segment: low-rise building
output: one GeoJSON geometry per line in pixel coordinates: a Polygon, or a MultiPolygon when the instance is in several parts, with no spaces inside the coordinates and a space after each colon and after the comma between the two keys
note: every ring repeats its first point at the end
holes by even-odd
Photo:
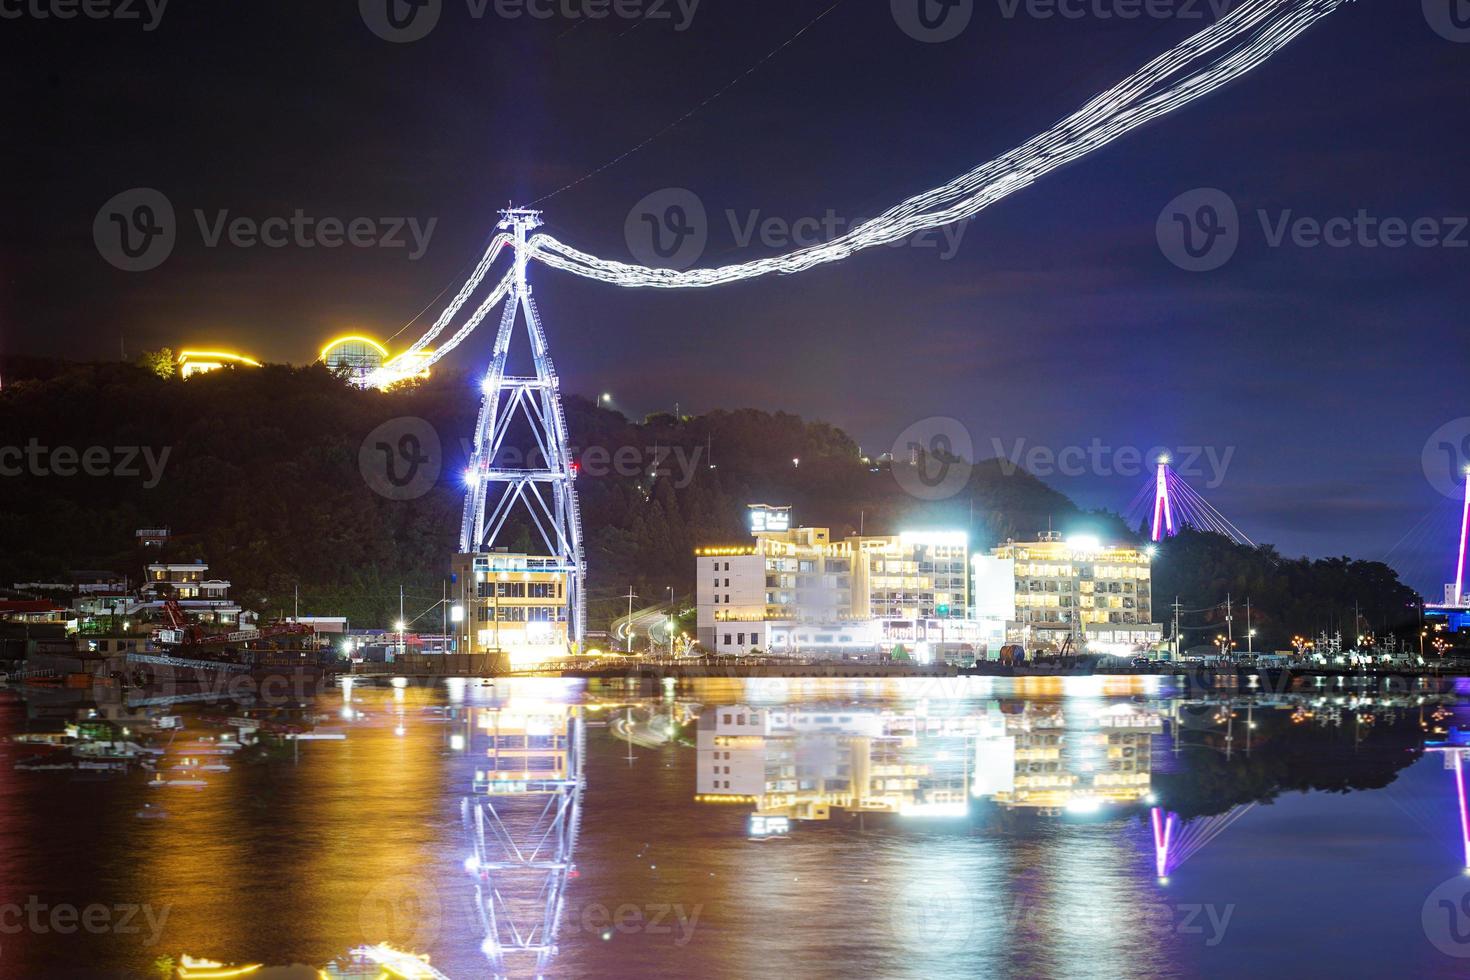
{"type": "Polygon", "coordinates": [[[569,646],[566,598],[567,574],[556,559],[500,551],[456,555],[452,565],[457,594],[453,597],[462,613],[457,613],[458,652],[505,654],[511,667],[528,666],[567,656],[569,646]]]}
{"type": "Polygon", "coordinates": [[[69,612],[65,606],[49,600],[25,600],[0,600],[0,622],[34,625],[47,624],[65,624],[69,618],[69,612]]]}

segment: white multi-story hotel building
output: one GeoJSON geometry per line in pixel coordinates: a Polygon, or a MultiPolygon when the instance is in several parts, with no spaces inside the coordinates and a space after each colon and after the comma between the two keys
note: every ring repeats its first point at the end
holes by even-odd
{"type": "Polygon", "coordinates": [[[1011,542],[971,559],[975,617],[1007,616],[1006,636],[1030,650],[1062,648],[1070,637],[1078,652],[1117,653],[1140,651],[1161,642],[1162,625],[1153,621],[1150,552],[1134,547],[1108,547],[1089,537],[1063,539],[1059,534],[1047,533],[1038,542],[1011,542]]]}
{"type": "Polygon", "coordinates": [[[968,542],[964,532],[914,532],[885,536],[861,536],[833,542],[828,528],[804,527],[782,530],[757,530],[752,544],[696,550],[696,594],[698,641],[707,649],[722,653],[748,653],[753,650],[815,653],[874,652],[894,644],[959,644],[976,642],[975,630],[965,628],[968,606],[968,542]]]}

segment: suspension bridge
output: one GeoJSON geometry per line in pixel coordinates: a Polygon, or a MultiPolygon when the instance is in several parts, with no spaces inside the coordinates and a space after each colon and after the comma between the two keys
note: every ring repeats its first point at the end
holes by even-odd
{"type": "Polygon", "coordinates": [[[1157,461],[1155,474],[1142,486],[1126,512],[1129,522],[1142,523],[1146,516],[1152,542],[1158,543],[1177,534],[1184,526],[1225,536],[1237,544],[1255,547],[1254,542],[1186,482],[1172,466],[1169,455],[1161,455],[1157,461]]]}

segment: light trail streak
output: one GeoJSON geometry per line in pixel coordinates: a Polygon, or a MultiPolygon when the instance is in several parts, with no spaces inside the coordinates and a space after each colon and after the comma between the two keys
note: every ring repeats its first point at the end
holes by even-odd
{"type": "Polygon", "coordinates": [[[615,285],[630,287],[683,288],[715,286],[774,273],[789,274],[846,258],[858,251],[895,242],[919,232],[964,220],[1065,165],[1082,158],[1134,130],[1230,83],[1262,64],[1319,21],[1352,0],[1248,0],[1214,24],[1178,44],[1050,128],[1017,147],[946,184],[911,198],[833,240],[774,257],[715,268],[684,270],[653,268],[597,258],[544,234],[530,238],[533,257],[557,269],[615,285]]]}
{"type": "MultiPolygon", "coordinates": [[[[1055,125],[1013,149],[946,184],[912,197],[833,240],[774,257],[708,269],[678,270],[653,268],[599,258],[544,234],[532,236],[525,246],[528,258],[586,278],[625,287],[686,288],[710,287],[771,274],[791,274],[843,259],[858,251],[893,243],[914,234],[970,218],[986,208],[1067,165],[1237,79],[1264,63],[1311,27],[1352,0],[1246,0],[1240,6],[1156,58],[1055,125]]],[[[418,355],[448,327],[479,287],[502,248],[515,247],[509,235],[496,235],[469,279],[430,330],[399,357],[418,355]]],[[[508,273],[459,330],[419,365],[426,370],[457,347],[509,292],[511,277],[508,273]]],[[[392,380],[382,371],[367,378],[367,385],[380,387],[392,380]]]]}

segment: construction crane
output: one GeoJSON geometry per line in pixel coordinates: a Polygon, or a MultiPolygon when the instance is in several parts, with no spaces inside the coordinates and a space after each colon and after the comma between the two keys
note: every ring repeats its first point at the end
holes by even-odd
{"type": "Polygon", "coordinates": [[[314,629],[309,625],[287,622],[278,622],[262,628],[221,633],[207,634],[201,625],[190,621],[177,599],[169,598],[163,601],[162,613],[166,624],[155,630],[153,636],[154,641],[164,646],[198,647],[248,642],[288,635],[314,635],[314,629]]]}

